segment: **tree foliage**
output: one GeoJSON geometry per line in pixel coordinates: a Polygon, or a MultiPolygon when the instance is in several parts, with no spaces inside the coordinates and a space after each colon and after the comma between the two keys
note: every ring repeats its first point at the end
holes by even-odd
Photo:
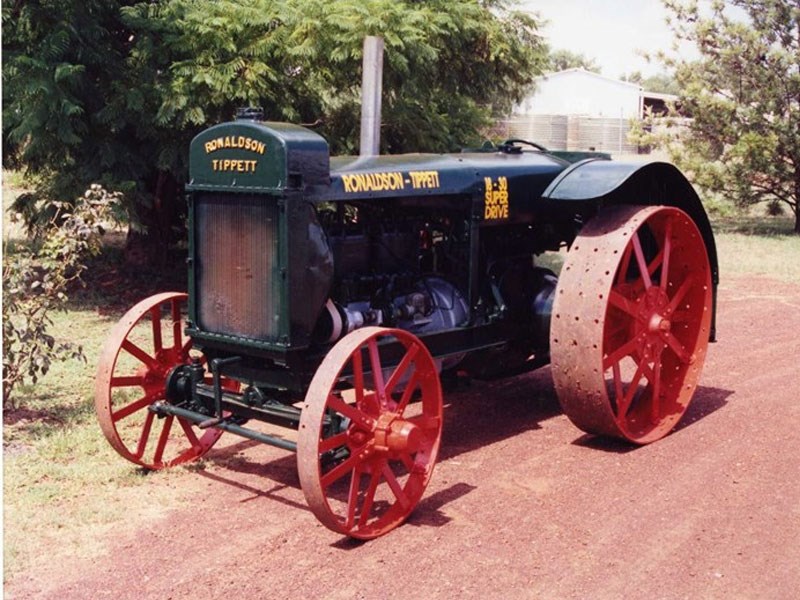
{"type": "Polygon", "coordinates": [[[580,68],[591,72],[600,73],[601,69],[596,60],[581,53],[565,49],[557,49],[551,51],[548,57],[547,67],[549,71],[557,72],[575,68],[580,68]]]}
{"type": "Polygon", "coordinates": [[[620,80],[640,85],[644,91],[676,95],[680,94],[680,88],[677,82],[672,75],[665,73],[660,73],[653,75],[645,76],[639,71],[635,71],[621,75],[620,80]]]}
{"type": "Polygon", "coordinates": [[[503,0],[168,0],[135,3],[109,0],[41,0],[3,4],[3,135],[5,164],[14,163],[39,176],[37,192],[21,201],[71,198],[93,181],[126,193],[132,220],[146,229],[152,254],[164,256],[160,242],[172,238],[183,202],[180,189],[187,176],[186,156],[189,141],[201,128],[232,117],[239,106],[263,106],[266,118],[312,125],[328,138],[334,152],[352,152],[357,148],[363,37],[377,34],[385,39],[382,151],[388,152],[453,150],[476,142],[482,128],[521,98],[532,78],[543,70],[546,50],[537,33],[537,22],[529,15],[509,9],[503,0]]]}
{"type": "Polygon", "coordinates": [[[661,57],[672,68],[681,90],[682,112],[691,116],[674,154],[676,161],[693,173],[696,183],[705,189],[725,195],[744,206],[767,200],[787,207],[795,214],[795,232],[800,233],[800,50],[800,3],[796,0],[715,0],[706,3],[665,0],[677,41],[693,43],[699,56],[690,60],[661,57]]]}

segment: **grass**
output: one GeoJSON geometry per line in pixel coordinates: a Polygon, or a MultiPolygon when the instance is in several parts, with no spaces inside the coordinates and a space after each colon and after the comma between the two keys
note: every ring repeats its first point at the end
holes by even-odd
{"type": "Polygon", "coordinates": [[[133,489],[153,479],[162,480],[181,476],[182,470],[147,475],[122,459],[112,450],[99,430],[93,408],[94,373],[102,342],[118,315],[102,316],[95,309],[72,306],[68,312],[55,314],[51,333],[58,339],[77,339],[83,344],[87,361],[56,363],[38,385],[24,387],[17,391],[21,408],[4,415],[4,578],[29,565],[89,551],[98,555],[105,550],[100,543],[85,544],[87,539],[99,540],[107,529],[118,526],[121,514],[131,515],[123,521],[134,527],[137,518],[175,505],[182,500],[163,486],[151,486],[147,494],[134,493],[133,489]]]}
{"type": "MultiPolygon", "coordinates": [[[[183,500],[166,486],[151,486],[147,494],[135,493],[135,488],[155,479],[161,481],[182,476],[184,469],[147,475],[118,456],[103,437],[96,420],[93,404],[94,376],[100,349],[108,332],[124,311],[123,304],[132,305],[139,297],[149,295],[149,286],[170,285],[144,273],[127,274],[122,264],[122,254],[113,245],[94,267],[86,289],[73,290],[65,311],[52,312],[53,324],[49,331],[58,341],[72,341],[82,345],[87,361],[56,362],[36,386],[21,386],[14,391],[17,409],[3,412],[3,454],[4,580],[28,566],[80,553],[98,555],[105,551],[99,541],[103,532],[124,522],[126,527],[135,528],[137,517],[150,518],[183,500]]],[[[7,178],[4,173],[3,206],[3,259],[13,261],[14,252],[27,244],[21,227],[8,219],[8,206],[21,191],[18,177],[7,178]]]]}
{"type": "MultiPolygon", "coordinates": [[[[186,501],[175,492],[176,485],[149,485],[147,495],[136,489],[153,481],[175,483],[188,474],[185,468],[146,475],[121,458],[110,447],[98,428],[93,409],[94,373],[101,345],[114,322],[137,300],[159,290],[182,289],[183,266],[176,260],[174,270],[156,278],[146,272],[130,272],[125,268],[118,239],[87,273],[87,289],[74,292],[65,312],[54,313],[52,334],[59,340],[82,343],[87,361],[56,363],[38,385],[17,390],[20,409],[4,414],[4,575],[5,579],[31,565],[80,552],[100,554],[107,550],[98,542],[105,531],[122,526],[132,530],[144,519],[156,518],[166,509],[186,501]]],[[[779,217],[715,219],[722,278],[756,275],[800,284],[800,236],[791,235],[791,220],[779,217]]],[[[12,254],[16,245],[25,243],[20,228],[4,221],[4,249],[12,254]]],[[[19,191],[19,177],[4,178],[4,182],[18,186],[4,188],[3,211],[19,191]]],[[[557,271],[564,256],[556,254],[544,258],[542,264],[557,271]]]]}
{"type": "Polygon", "coordinates": [[[792,233],[793,221],[787,217],[748,217],[716,219],[711,223],[714,229],[720,265],[720,274],[722,282],[729,276],[761,276],[787,282],[800,284],[800,236],[792,233]]]}
{"type": "MultiPolygon", "coordinates": [[[[793,234],[793,220],[788,217],[761,217],[744,216],[712,219],[719,262],[721,281],[723,286],[727,278],[739,276],[760,276],[790,283],[800,284],[800,235],[793,234]]],[[[566,256],[566,251],[545,253],[537,258],[536,265],[550,269],[558,274],[566,256]]]]}

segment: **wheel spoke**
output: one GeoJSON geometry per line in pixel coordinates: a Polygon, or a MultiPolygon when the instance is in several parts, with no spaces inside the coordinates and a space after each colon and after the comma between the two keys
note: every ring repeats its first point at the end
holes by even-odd
{"type": "Polygon", "coordinates": [[[153,370],[157,369],[157,365],[156,360],[127,338],[122,342],[121,347],[144,364],[148,369],[153,370]]]}
{"type": "Polygon", "coordinates": [[[692,321],[692,315],[687,311],[674,312],[671,319],[672,324],[679,323],[683,323],[692,321]]]}
{"type": "Polygon", "coordinates": [[[632,237],[632,241],[635,255],[641,276],[645,289],[649,289],[652,284],[648,268],[639,237],[638,230],[632,237]]]}
{"type": "Polygon", "coordinates": [[[663,250],[664,249],[660,249],[656,255],[653,259],[648,266],[648,273],[651,277],[652,281],[652,276],[662,263],[664,255],[663,250]]]}
{"type": "Polygon", "coordinates": [[[419,350],[419,346],[413,344],[404,355],[400,363],[399,363],[386,383],[385,393],[387,397],[390,396],[397,384],[405,374],[408,368],[411,364],[419,350]]]}
{"type": "Polygon", "coordinates": [[[135,454],[136,458],[141,458],[144,454],[149,437],[153,421],[155,417],[155,413],[148,411],[142,431],[140,435],[135,454]]]}
{"type": "Polygon", "coordinates": [[[634,338],[623,344],[611,353],[607,354],[603,360],[603,369],[604,371],[614,364],[617,363],[625,357],[631,355],[639,346],[639,339],[635,337],[634,338]]]}
{"type": "Polygon", "coordinates": [[[345,522],[345,526],[348,530],[354,525],[356,512],[359,488],[360,488],[361,470],[359,466],[355,467],[352,472],[350,486],[348,495],[347,510],[345,522]]]}
{"type": "Polygon", "coordinates": [[[664,237],[662,266],[660,282],[660,286],[662,290],[666,290],[668,279],[668,274],[670,265],[671,251],[672,220],[667,220],[664,237]]]}
{"type": "Polygon", "coordinates": [[[124,376],[112,377],[109,385],[113,388],[118,387],[123,387],[142,386],[144,383],[144,377],[139,375],[135,375],[131,376],[124,376]]]}
{"type": "Polygon", "coordinates": [[[333,410],[350,419],[362,428],[371,431],[374,423],[370,417],[355,406],[348,404],[334,394],[330,394],[326,405],[333,410]]]}
{"type": "Polygon", "coordinates": [[[164,419],[163,427],[156,447],[153,459],[154,463],[158,464],[162,462],[164,450],[165,450],[174,418],[172,415],[167,415],[164,419]]]}
{"type": "Polygon", "coordinates": [[[618,409],[618,418],[623,418],[627,415],[641,380],[644,375],[644,364],[643,362],[639,364],[626,392],[623,397],[618,399],[617,405],[618,409]]]}
{"type": "Polygon", "coordinates": [[[688,276],[681,285],[670,302],[667,309],[669,313],[675,312],[677,308],[682,301],[688,291],[695,282],[695,278],[692,276],[688,276]]]}
{"type": "Polygon", "coordinates": [[[177,465],[187,461],[198,457],[198,453],[199,447],[189,446],[179,454],[173,459],[169,461],[170,465],[177,465]]]}
{"type": "MultiPolygon", "coordinates": [[[[624,394],[623,389],[620,366],[619,362],[613,363],[612,369],[614,382],[615,398],[622,398],[624,394]]],[[[617,403],[617,411],[619,411],[619,406],[617,403]]]]}
{"type": "Polygon", "coordinates": [[[690,362],[690,358],[684,347],[672,333],[668,333],[666,337],[666,341],[669,347],[673,352],[677,356],[681,363],[686,364],[690,362]]]}
{"type": "Polygon", "coordinates": [[[186,341],[181,348],[181,357],[185,358],[188,357],[189,352],[193,346],[193,342],[192,338],[188,337],[186,341]]]}
{"type": "Polygon", "coordinates": [[[161,328],[161,317],[160,306],[157,305],[152,307],[150,311],[152,328],[152,332],[154,344],[154,350],[156,354],[163,349],[162,333],[161,328]]]}
{"type": "Polygon", "coordinates": [[[160,397],[160,390],[156,390],[147,393],[141,398],[130,403],[117,411],[112,411],[111,416],[113,422],[117,422],[134,413],[150,405],[160,397]]]}
{"type": "Polygon", "coordinates": [[[191,445],[192,448],[199,448],[201,444],[194,431],[192,428],[191,423],[183,419],[179,418],[178,421],[186,436],[191,445]]]}
{"type": "Polygon", "coordinates": [[[375,496],[380,480],[380,473],[377,469],[372,472],[369,484],[366,491],[359,518],[359,526],[363,526],[368,522],[375,496]]]}
{"type": "Polygon", "coordinates": [[[661,410],[660,402],[661,384],[661,369],[662,367],[660,357],[655,362],[653,375],[653,379],[650,380],[652,389],[651,398],[651,423],[658,423],[661,410]]]}
{"type": "Polygon", "coordinates": [[[370,366],[375,387],[381,407],[386,407],[386,389],[384,383],[383,375],[376,338],[370,338],[368,341],[368,347],[370,362],[370,366]]]}
{"type": "Polygon", "coordinates": [[[319,449],[320,454],[323,454],[341,447],[347,443],[348,437],[346,432],[341,432],[327,438],[320,440],[319,449]]]}
{"type": "Polygon", "coordinates": [[[384,461],[381,470],[383,476],[399,503],[400,503],[404,510],[408,510],[410,507],[410,502],[404,491],[390,467],[388,461],[384,461]]]}
{"type": "Polygon", "coordinates": [[[398,415],[402,415],[407,407],[414,392],[416,390],[419,377],[418,372],[414,371],[407,382],[400,401],[394,411],[398,415]]]}
{"type": "Polygon", "coordinates": [[[182,331],[181,308],[181,304],[175,299],[173,299],[171,307],[171,313],[173,325],[173,336],[174,348],[182,348],[182,331]]]}
{"type": "Polygon", "coordinates": [[[638,313],[636,303],[628,299],[617,291],[612,289],[609,296],[609,303],[613,306],[633,317],[636,317],[638,313]]]}
{"type": "Polygon", "coordinates": [[[321,481],[322,488],[325,489],[352,470],[361,462],[360,456],[353,454],[352,455],[342,461],[342,462],[322,476],[321,481]]]}

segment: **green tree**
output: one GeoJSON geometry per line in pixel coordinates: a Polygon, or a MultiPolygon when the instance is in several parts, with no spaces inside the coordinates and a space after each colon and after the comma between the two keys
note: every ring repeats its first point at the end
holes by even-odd
{"type": "Polygon", "coordinates": [[[576,68],[581,68],[591,72],[600,73],[601,69],[596,60],[581,53],[572,51],[565,49],[557,49],[551,51],[548,57],[547,67],[549,71],[556,72],[576,68]]]}
{"type": "Polygon", "coordinates": [[[33,222],[53,199],[72,198],[94,181],[125,193],[132,222],[140,224],[129,233],[128,259],[165,256],[164,245],[175,237],[181,209],[188,144],[193,135],[210,124],[231,118],[238,106],[263,106],[266,118],[311,124],[330,140],[334,152],[352,152],[357,148],[362,40],[367,35],[381,35],[385,41],[382,151],[448,151],[477,142],[480,130],[521,98],[531,80],[543,70],[546,51],[532,16],[511,10],[502,0],[167,0],[135,3],[106,0],[41,0],[3,4],[3,131],[5,164],[17,164],[38,176],[36,192],[22,199],[33,222]]]}
{"type": "Polygon", "coordinates": [[[800,233],[800,51],[800,3],[796,0],[715,0],[705,3],[665,0],[677,41],[694,43],[699,56],[692,60],[661,57],[673,70],[681,92],[682,112],[692,117],[681,136],[674,159],[693,174],[696,183],[705,189],[723,194],[744,206],[764,201],[779,203],[790,209],[795,215],[795,232],[800,233]]]}
{"type": "Polygon", "coordinates": [[[624,81],[640,85],[644,91],[677,95],[680,93],[680,88],[672,75],[665,73],[661,73],[645,77],[640,71],[634,71],[628,74],[624,74],[619,78],[624,81]]]}

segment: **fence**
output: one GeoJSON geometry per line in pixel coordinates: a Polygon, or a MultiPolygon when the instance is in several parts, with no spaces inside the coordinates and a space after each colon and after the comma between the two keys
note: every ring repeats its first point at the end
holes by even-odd
{"type": "Polygon", "coordinates": [[[630,119],[559,115],[527,115],[514,117],[500,122],[494,130],[502,137],[523,139],[538,143],[552,150],[593,150],[615,154],[630,154],[647,153],[646,149],[629,142],[628,137],[631,127],[630,119]]]}

